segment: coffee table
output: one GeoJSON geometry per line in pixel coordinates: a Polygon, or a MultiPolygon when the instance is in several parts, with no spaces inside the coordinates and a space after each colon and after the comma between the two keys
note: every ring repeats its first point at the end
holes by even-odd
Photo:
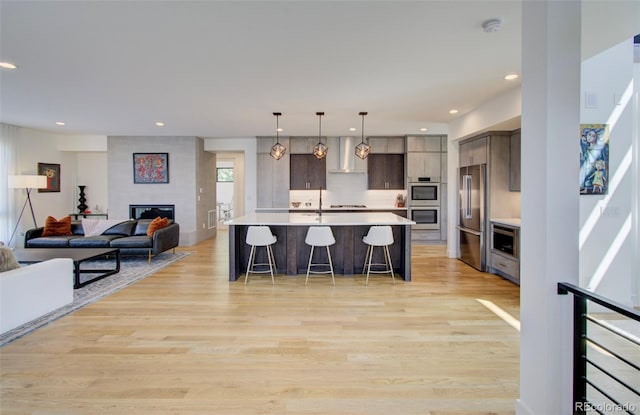
{"type": "Polygon", "coordinates": [[[27,264],[41,262],[56,258],[69,258],[73,260],[74,268],[74,289],[82,287],[111,275],[118,273],[120,269],[120,250],[117,248],[28,248],[26,249],[16,249],[14,252],[17,262],[27,264]],[[102,258],[115,259],[115,268],[107,269],[81,269],[81,264],[88,260],[102,258]],[[80,275],[85,273],[98,274],[95,278],[81,282],[80,275]]]}

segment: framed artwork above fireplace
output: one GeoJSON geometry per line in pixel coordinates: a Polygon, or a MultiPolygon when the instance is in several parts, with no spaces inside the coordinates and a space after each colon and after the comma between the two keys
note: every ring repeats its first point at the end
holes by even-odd
{"type": "Polygon", "coordinates": [[[159,183],[169,183],[169,153],[133,153],[133,171],[134,183],[138,184],[159,183]]]}

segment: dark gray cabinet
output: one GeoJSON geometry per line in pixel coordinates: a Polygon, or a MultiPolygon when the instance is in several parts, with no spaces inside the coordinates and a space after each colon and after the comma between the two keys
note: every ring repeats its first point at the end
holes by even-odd
{"type": "Polygon", "coordinates": [[[368,157],[368,189],[405,189],[405,158],[404,154],[370,154],[368,157]]]}
{"type": "Polygon", "coordinates": [[[290,190],[306,190],[323,188],[326,189],[326,158],[318,160],[316,157],[310,154],[290,154],[290,190]]]}

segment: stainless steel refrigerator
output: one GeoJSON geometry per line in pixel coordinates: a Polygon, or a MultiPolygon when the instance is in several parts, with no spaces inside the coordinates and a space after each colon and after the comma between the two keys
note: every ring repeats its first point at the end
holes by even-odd
{"type": "Polygon", "coordinates": [[[459,258],[466,263],[481,271],[485,271],[486,267],[486,257],[484,244],[486,227],[485,221],[486,201],[486,164],[480,164],[478,165],[469,166],[459,168],[459,223],[458,227],[459,237],[459,250],[460,254],[459,258]]]}

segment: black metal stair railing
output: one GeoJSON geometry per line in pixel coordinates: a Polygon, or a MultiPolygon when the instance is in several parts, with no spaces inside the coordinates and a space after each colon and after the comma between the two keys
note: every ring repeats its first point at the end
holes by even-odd
{"type": "Polygon", "coordinates": [[[633,329],[640,329],[640,313],[632,308],[622,305],[569,283],[558,283],[558,294],[565,295],[572,292],[574,301],[573,322],[573,414],[584,414],[591,411],[601,414],[639,414],[640,408],[640,338],[628,331],[618,328],[622,321],[633,329]],[[606,321],[588,313],[589,301],[605,308],[606,321]]]}

